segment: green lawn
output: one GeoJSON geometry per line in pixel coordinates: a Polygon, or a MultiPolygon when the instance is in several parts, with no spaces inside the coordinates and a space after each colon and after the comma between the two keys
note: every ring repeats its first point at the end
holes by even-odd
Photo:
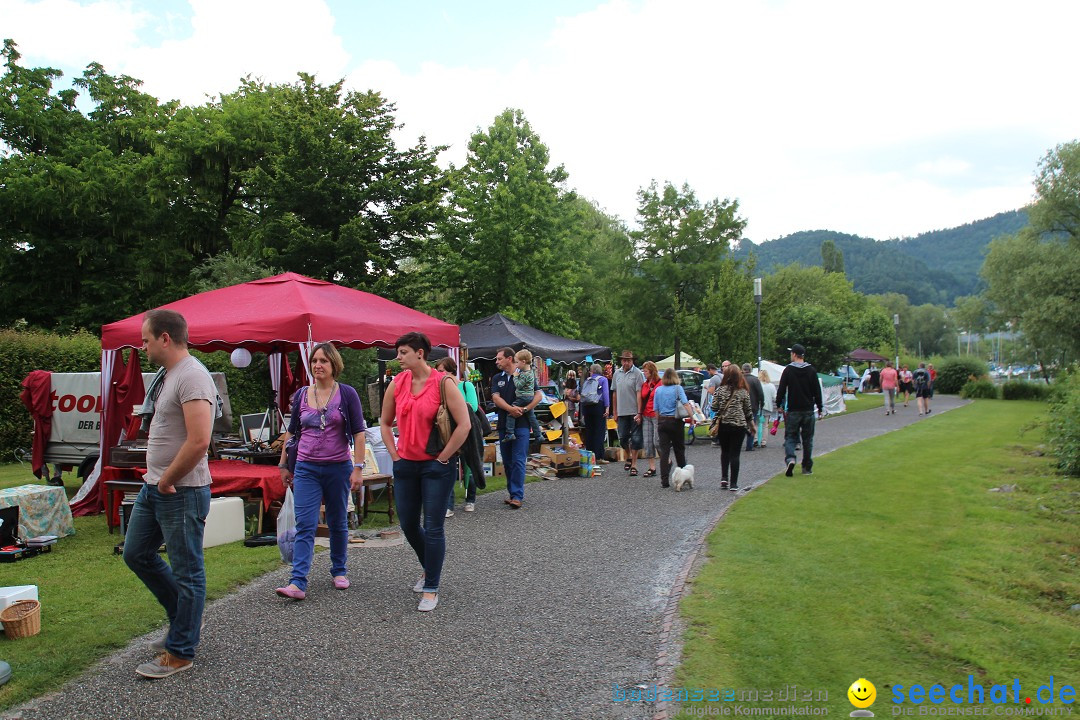
{"type": "Polygon", "coordinates": [[[966,683],[970,673],[985,687],[1018,679],[1027,693],[1055,677],[1059,684],[1080,685],[1080,614],[1069,608],[1080,601],[1080,495],[1077,481],[1056,476],[1048,458],[1039,456],[1040,430],[1030,428],[1046,410],[1042,403],[978,401],[971,405],[827,455],[816,461],[813,479],[776,477],[766,486],[739,500],[708,539],[707,559],[680,608],[688,626],[683,659],[675,684],[681,687],[827,690],[831,716],[853,711],[845,693],[850,684],[863,676],[876,685],[878,700],[872,709],[879,718],[891,714],[893,685],[966,683]],[[1004,484],[1017,484],[1015,493],[987,492],[1004,484]]]}

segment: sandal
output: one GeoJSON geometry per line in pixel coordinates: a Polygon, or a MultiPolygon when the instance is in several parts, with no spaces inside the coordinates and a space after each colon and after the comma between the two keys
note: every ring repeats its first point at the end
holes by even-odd
{"type": "Polygon", "coordinates": [[[638,475],[638,471],[636,467],[631,467],[629,473],[630,476],[636,476],[638,475]]]}
{"type": "Polygon", "coordinates": [[[642,476],[645,477],[652,477],[656,475],[657,471],[654,469],[648,469],[648,470],[644,472],[642,476]]]}
{"type": "Polygon", "coordinates": [[[632,463],[627,461],[624,465],[624,471],[628,471],[632,468],[632,463]]]}

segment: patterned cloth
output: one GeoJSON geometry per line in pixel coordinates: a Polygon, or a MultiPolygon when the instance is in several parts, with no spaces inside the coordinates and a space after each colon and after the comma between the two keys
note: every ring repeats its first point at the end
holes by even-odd
{"type": "Polygon", "coordinates": [[[66,536],[75,534],[71,513],[64,488],[38,485],[23,485],[0,490],[0,507],[19,506],[19,536],[23,539],[44,535],[66,536]]]}

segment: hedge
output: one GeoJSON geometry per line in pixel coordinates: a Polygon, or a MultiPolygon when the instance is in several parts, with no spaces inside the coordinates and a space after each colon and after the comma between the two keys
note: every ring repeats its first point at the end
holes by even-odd
{"type": "Polygon", "coordinates": [[[978,380],[969,380],[961,389],[960,393],[961,397],[969,399],[998,399],[998,388],[994,383],[987,379],[982,379],[978,380]]]}
{"type": "Polygon", "coordinates": [[[1047,432],[1047,438],[1063,472],[1070,475],[1080,475],[1080,371],[1074,369],[1070,372],[1061,374],[1056,380],[1049,395],[1049,416],[1047,432]]]}
{"type": "Polygon", "coordinates": [[[1012,381],[1002,384],[1002,398],[1006,400],[1044,400],[1048,398],[1050,394],[1050,386],[1041,381],[1037,382],[1017,381],[1012,381]]]}
{"type": "Polygon", "coordinates": [[[970,356],[945,357],[937,368],[937,376],[934,386],[934,391],[946,394],[957,394],[970,379],[980,379],[988,375],[988,370],[985,362],[970,356]]]}

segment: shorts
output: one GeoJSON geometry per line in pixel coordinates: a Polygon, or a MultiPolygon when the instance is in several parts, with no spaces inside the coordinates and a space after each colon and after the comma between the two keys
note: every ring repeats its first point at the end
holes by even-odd
{"type": "Polygon", "coordinates": [[[643,449],[643,437],[642,424],[634,421],[634,416],[619,416],[617,419],[617,430],[621,448],[628,450],[630,449],[639,450],[643,449]]]}
{"type": "Polygon", "coordinates": [[[643,450],[642,457],[646,458],[659,457],[658,419],[655,415],[651,417],[642,415],[643,450]]]}
{"type": "Polygon", "coordinates": [[[916,390],[916,397],[921,398],[931,398],[933,393],[930,386],[925,386],[916,390]]]}
{"type": "Polygon", "coordinates": [[[904,393],[912,393],[914,390],[912,383],[901,382],[899,386],[899,392],[904,393]]]}

